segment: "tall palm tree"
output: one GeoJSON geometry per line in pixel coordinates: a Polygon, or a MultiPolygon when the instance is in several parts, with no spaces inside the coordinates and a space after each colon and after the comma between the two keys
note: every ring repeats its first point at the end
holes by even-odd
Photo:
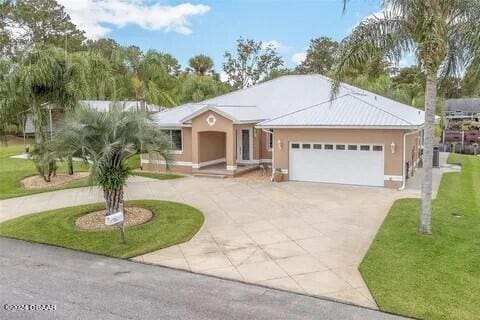
{"type": "Polygon", "coordinates": [[[424,152],[423,156],[424,174],[422,184],[422,205],[421,209],[419,231],[428,234],[432,233],[431,222],[432,175],[435,112],[437,101],[437,87],[439,80],[450,74],[460,71],[472,63],[473,59],[480,55],[480,32],[478,26],[480,19],[480,8],[478,0],[382,0],[383,15],[368,18],[353,30],[352,34],[343,41],[340,51],[339,58],[334,74],[333,93],[338,90],[339,82],[350,68],[360,65],[373,55],[379,53],[394,61],[398,62],[403,55],[410,52],[414,52],[419,66],[426,76],[424,142],[424,152]]]}
{"type": "Polygon", "coordinates": [[[106,203],[107,215],[118,212],[123,201],[123,189],[127,179],[131,174],[131,169],[127,166],[126,161],[135,154],[144,153],[156,153],[168,161],[168,152],[170,144],[167,138],[150,118],[148,114],[143,112],[133,112],[125,111],[120,107],[114,107],[105,113],[80,106],[71,113],[67,114],[53,140],[54,148],[59,156],[77,155],[90,164],[90,178],[103,189],[104,196],[106,203]]]}
{"type": "Polygon", "coordinates": [[[213,71],[214,63],[212,59],[208,56],[201,54],[199,54],[189,59],[189,68],[194,71],[197,75],[203,76],[207,74],[208,73],[212,73],[213,71]]]}

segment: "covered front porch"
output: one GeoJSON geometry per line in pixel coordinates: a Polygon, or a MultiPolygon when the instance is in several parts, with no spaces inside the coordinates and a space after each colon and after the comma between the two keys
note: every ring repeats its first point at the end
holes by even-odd
{"type": "Polygon", "coordinates": [[[192,174],[216,174],[228,176],[235,176],[257,168],[261,162],[262,139],[261,138],[263,134],[262,130],[254,128],[256,123],[237,123],[213,111],[207,111],[192,118],[191,122],[192,134],[192,174]]]}
{"type": "Polygon", "coordinates": [[[254,157],[254,130],[253,126],[236,128],[238,127],[231,125],[223,129],[225,131],[209,130],[195,132],[193,138],[192,173],[202,175],[215,175],[236,176],[259,167],[260,161],[254,157]]]}

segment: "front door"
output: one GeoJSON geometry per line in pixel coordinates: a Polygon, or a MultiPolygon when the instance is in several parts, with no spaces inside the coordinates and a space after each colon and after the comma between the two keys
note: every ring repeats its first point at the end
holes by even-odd
{"type": "Polygon", "coordinates": [[[252,160],[251,159],[251,129],[241,129],[237,137],[237,146],[238,150],[237,159],[239,162],[252,160]]]}

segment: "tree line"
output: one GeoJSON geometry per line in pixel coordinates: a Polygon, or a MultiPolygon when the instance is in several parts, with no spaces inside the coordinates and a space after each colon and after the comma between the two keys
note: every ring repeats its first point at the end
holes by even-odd
{"type": "MultiPolygon", "coordinates": [[[[261,41],[239,38],[234,52],[225,52],[222,68],[229,81],[222,82],[211,58],[203,54],[192,57],[184,70],[173,55],[155,50],[142,51],[138,46],[122,46],[112,39],[104,38],[96,40],[87,39],[83,31],[77,28],[61,5],[54,0],[8,0],[0,4],[0,113],[5,124],[19,124],[26,114],[40,114],[34,120],[40,129],[45,127],[45,112],[40,112],[46,104],[56,105],[56,114],[73,107],[78,100],[137,100],[168,107],[190,102],[196,102],[287,74],[322,74],[332,77],[343,44],[325,36],[311,40],[304,61],[294,68],[288,68],[274,46],[265,46],[261,41]]],[[[370,55],[367,61],[359,65],[352,65],[344,72],[343,81],[365,89],[420,108],[424,106],[425,76],[419,66],[398,68],[378,50],[370,55]]],[[[472,62],[463,77],[453,76],[446,77],[440,84],[441,97],[480,96],[479,71],[472,62]]],[[[4,124],[2,130],[8,130],[4,124]]]]}

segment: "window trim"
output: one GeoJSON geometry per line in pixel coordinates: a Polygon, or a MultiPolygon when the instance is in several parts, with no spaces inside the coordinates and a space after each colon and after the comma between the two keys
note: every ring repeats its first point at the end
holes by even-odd
{"type": "Polygon", "coordinates": [[[336,150],[335,149],[335,144],[333,143],[324,143],[323,146],[323,150],[332,151],[336,150]],[[329,146],[328,148],[326,147],[329,146]],[[330,147],[331,145],[331,149],[330,147]]]}
{"type": "MultiPolygon", "coordinates": [[[[184,138],[183,129],[181,128],[162,128],[162,131],[169,131],[169,135],[171,147],[172,149],[173,144],[172,133],[173,130],[179,130],[181,134],[181,147],[179,150],[171,149],[170,148],[169,153],[172,154],[183,154],[184,144],[184,138]]],[[[168,135],[167,136],[168,138],[168,135]]]]}
{"type": "Polygon", "coordinates": [[[270,132],[266,133],[266,146],[267,151],[272,151],[273,149],[273,144],[274,146],[273,139],[273,132],[270,132]],[[270,145],[271,143],[271,147],[270,145]]]}

